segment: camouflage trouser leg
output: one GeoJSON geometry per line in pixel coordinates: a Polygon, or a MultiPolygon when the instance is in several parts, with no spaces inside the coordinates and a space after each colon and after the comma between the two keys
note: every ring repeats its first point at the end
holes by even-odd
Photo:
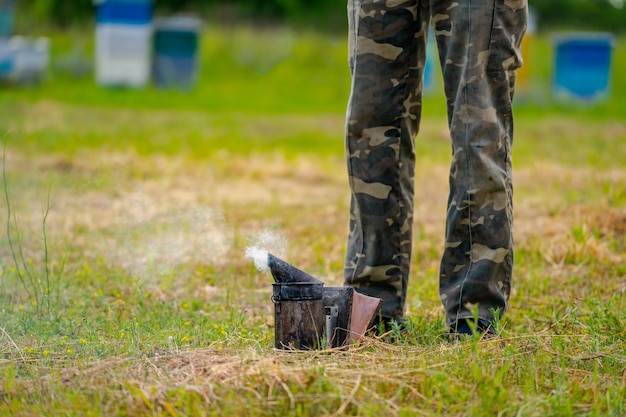
{"type": "Polygon", "coordinates": [[[446,230],[446,242],[440,270],[440,293],[446,312],[447,325],[452,325],[457,319],[474,317],[476,307],[478,318],[492,320],[495,310],[501,315],[506,309],[510,293],[513,262],[513,246],[512,227],[513,223],[511,153],[513,137],[513,123],[511,103],[515,82],[515,71],[521,64],[519,47],[526,28],[527,12],[526,0],[472,0],[453,3],[446,1],[433,1],[432,8],[433,21],[444,76],[453,154],[452,158],[446,230]]]}
{"type": "Polygon", "coordinates": [[[348,240],[344,281],[365,293],[383,298],[382,315],[397,318],[403,316],[408,280],[412,238],[414,147],[413,140],[419,128],[422,80],[425,57],[427,28],[431,9],[443,68],[453,146],[453,157],[446,243],[441,272],[441,293],[449,324],[457,318],[472,316],[470,304],[479,304],[479,316],[490,319],[489,308],[504,310],[509,295],[512,261],[512,224],[510,149],[512,138],[511,100],[514,81],[514,71],[520,61],[517,53],[525,22],[525,0],[436,1],[418,0],[349,0],[350,44],[350,60],[353,79],[351,98],[348,106],[346,142],[349,176],[352,193],[350,232],[348,240]]]}
{"type": "Polygon", "coordinates": [[[382,316],[399,319],[403,315],[410,266],[414,187],[413,183],[415,159],[414,141],[419,125],[423,68],[425,63],[426,39],[429,16],[429,2],[416,0],[398,1],[349,0],[350,40],[349,44],[352,75],[352,90],[347,117],[346,147],[350,185],[352,190],[350,230],[344,276],[345,285],[355,286],[363,292],[383,299],[382,316]]]}

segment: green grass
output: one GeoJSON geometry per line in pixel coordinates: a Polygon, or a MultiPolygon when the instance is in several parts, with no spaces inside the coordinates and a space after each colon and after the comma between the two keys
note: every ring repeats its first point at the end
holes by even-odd
{"type": "MultiPolygon", "coordinates": [[[[448,341],[436,288],[443,233],[450,147],[441,92],[425,98],[423,124],[417,143],[415,242],[408,302],[408,334],[395,339],[372,337],[343,351],[275,352],[270,274],[258,272],[244,254],[246,246],[260,244],[331,285],[339,285],[348,223],[348,194],[343,155],[343,121],[349,85],[344,39],[278,29],[255,32],[251,28],[208,28],[202,43],[202,73],[193,91],[110,90],[97,87],[90,76],[74,78],[60,71],[59,59],[81,45],[87,57],[91,47],[84,34],[59,33],[53,36],[53,70],[41,87],[3,89],[0,98],[0,132],[7,132],[0,226],[0,415],[292,416],[323,415],[402,416],[428,415],[615,416],[626,415],[626,167],[625,81],[617,75],[626,67],[626,44],[621,39],[615,50],[613,94],[604,104],[567,106],[550,101],[548,93],[549,58],[535,60],[533,75],[545,94],[516,104],[515,170],[516,264],[511,309],[499,325],[500,341],[448,341]]],[[[539,56],[549,57],[549,38],[540,36],[536,43],[539,56]]]]}

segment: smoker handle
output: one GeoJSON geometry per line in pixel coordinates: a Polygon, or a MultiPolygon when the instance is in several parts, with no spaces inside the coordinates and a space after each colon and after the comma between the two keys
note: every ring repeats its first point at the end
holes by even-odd
{"type": "Polygon", "coordinates": [[[276,298],[273,294],[271,297],[271,300],[275,306],[275,311],[276,313],[280,313],[281,311],[281,302],[280,304],[281,299],[280,298],[276,298]]]}

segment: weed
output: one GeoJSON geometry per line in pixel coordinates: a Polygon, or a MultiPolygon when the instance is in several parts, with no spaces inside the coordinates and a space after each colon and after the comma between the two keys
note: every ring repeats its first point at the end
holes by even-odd
{"type": "Polygon", "coordinates": [[[59,283],[65,262],[63,260],[60,265],[52,265],[49,255],[49,246],[47,231],[47,222],[50,209],[50,199],[51,185],[48,189],[46,204],[42,220],[42,238],[43,246],[41,255],[42,259],[42,271],[38,271],[32,257],[26,257],[23,236],[19,228],[17,216],[13,211],[9,190],[9,183],[6,170],[6,149],[8,140],[6,134],[3,143],[3,156],[2,160],[3,168],[3,188],[7,212],[6,225],[6,235],[15,273],[26,295],[26,298],[35,309],[37,313],[52,313],[59,299],[59,283]]]}

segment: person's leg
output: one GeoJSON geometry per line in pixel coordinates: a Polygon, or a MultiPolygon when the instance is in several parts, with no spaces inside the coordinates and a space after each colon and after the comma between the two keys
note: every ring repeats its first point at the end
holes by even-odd
{"type": "Polygon", "coordinates": [[[504,314],[510,294],[513,260],[512,225],[513,221],[511,155],[513,136],[513,123],[511,103],[515,82],[515,71],[521,64],[519,46],[525,31],[527,12],[526,0],[432,0],[432,19],[439,49],[444,81],[452,143],[452,158],[446,230],[446,239],[440,274],[440,294],[446,313],[446,322],[454,332],[457,321],[474,318],[477,309],[477,317],[491,324],[495,314],[504,314]]]}
{"type": "Polygon", "coordinates": [[[404,313],[411,252],[414,187],[413,182],[415,158],[414,139],[419,127],[421,104],[422,76],[425,63],[426,37],[429,15],[428,0],[384,1],[362,0],[349,0],[350,48],[350,65],[352,73],[352,85],[346,120],[346,151],[351,197],[350,225],[343,282],[366,294],[384,299],[380,315],[389,319],[400,319],[404,313]]]}

